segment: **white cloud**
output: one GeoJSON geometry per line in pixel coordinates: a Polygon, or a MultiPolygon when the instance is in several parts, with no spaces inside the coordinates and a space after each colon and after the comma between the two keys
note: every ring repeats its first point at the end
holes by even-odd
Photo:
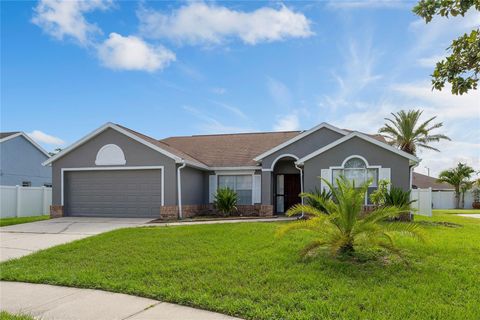
{"type": "Polygon", "coordinates": [[[208,134],[229,133],[235,133],[248,132],[255,131],[249,128],[227,125],[221,122],[213,117],[198,109],[190,106],[183,106],[182,108],[189,113],[201,121],[201,122],[197,127],[203,132],[208,134]]]}
{"type": "Polygon", "coordinates": [[[292,131],[299,130],[300,126],[299,119],[298,115],[296,113],[292,113],[287,115],[277,117],[276,123],[274,125],[273,130],[276,131],[292,131]]]}
{"type": "Polygon", "coordinates": [[[417,62],[419,66],[427,68],[434,68],[436,65],[436,63],[446,58],[446,54],[443,55],[435,55],[428,57],[421,58],[417,59],[417,62]]]}
{"type": "Polygon", "coordinates": [[[57,137],[50,135],[47,134],[39,130],[35,130],[27,134],[32,138],[32,139],[39,143],[42,143],[51,145],[60,146],[65,144],[65,141],[57,137]]]}
{"type": "Polygon", "coordinates": [[[382,75],[376,74],[374,70],[380,54],[373,48],[371,36],[368,36],[361,41],[357,39],[349,39],[345,49],[340,50],[343,56],[343,62],[341,70],[332,70],[332,77],[338,84],[338,90],[334,93],[322,96],[319,103],[321,107],[325,107],[333,109],[346,106],[354,106],[357,100],[356,96],[373,83],[382,78],[382,75]]]}
{"type": "Polygon", "coordinates": [[[221,95],[225,94],[227,91],[228,90],[222,87],[213,87],[211,90],[212,92],[216,94],[221,95]]]}
{"type": "Polygon", "coordinates": [[[272,98],[273,99],[277,106],[286,107],[290,107],[290,106],[292,102],[292,96],[290,91],[288,87],[282,82],[278,80],[268,76],[267,81],[267,85],[269,93],[272,98]]]}
{"type": "Polygon", "coordinates": [[[137,13],[141,23],[141,30],[145,36],[156,38],[167,38],[193,44],[218,44],[229,38],[238,37],[245,43],[252,45],[262,42],[269,42],[281,40],[288,38],[302,38],[311,36],[313,33],[310,28],[310,21],[301,13],[295,12],[283,5],[278,9],[263,7],[251,12],[247,12],[232,10],[226,7],[200,2],[192,2],[179,8],[169,15],[161,12],[143,8],[137,13]]]}
{"type": "Polygon", "coordinates": [[[97,26],[86,21],[84,14],[96,10],[107,10],[111,5],[111,0],[72,1],[52,0],[41,0],[34,9],[34,15],[31,21],[43,29],[48,34],[60,40],[67,36],[73,38],[81,44],[88,44],[90,41],[89,37],[93,34],[101,32],[97,26]]]}
{"type": "Polygon", "coordinates": [[[238,108],[234,106],[224,103],[213,101],[211,101],[215,104],[228,111],[232,113],[238,117],[243,119],[246,120],[248,119],[247,115],[242,111],[238,108]]]}
{"type": "Polygon", "coordinates": [[[175,54],[162,46],[152,46],[145,42],[140,38],[133,36],[127,36],[125,37],[116,33],[111,33],[108,39],[98,47],[98,54],[99,58],[104,65],[112,69],[135,70],[140,70],[152,72],[159,69],[166,67],[170,62],[175,61],[175,54]]]}
{"type": "Polygon", "coordinates": [[[398,0],[364,0],[360,1],[348,0],[335,0],[333,1],[329,1],[327,5],[332,8],[337,9],[363,9],[386,8],[402,8],[411,7],[411,3],[409,2],[398,0]]]}

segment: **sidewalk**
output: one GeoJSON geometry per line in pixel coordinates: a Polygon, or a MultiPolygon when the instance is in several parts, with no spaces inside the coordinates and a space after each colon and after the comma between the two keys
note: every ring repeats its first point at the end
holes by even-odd
{"type": "Polygon", "coordinates": [[[133,296],[96,290],[72,288],[48,285],[0,281],[0,306],[2,310],[15,314],[27,314],[43,320],[51,320],[55,319],[70,320],[109,320],[113,319],[144,320],[150,319],[163,320],[229,320],[240,319],[212,312],[163,302],[155,300],[133,296]]]}

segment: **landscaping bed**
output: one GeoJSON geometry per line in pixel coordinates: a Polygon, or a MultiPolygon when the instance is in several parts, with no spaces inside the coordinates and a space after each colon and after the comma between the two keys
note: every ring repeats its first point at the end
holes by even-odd
{"type": "Polygon", "coordinates": [[[118,230],[48,249],[17,260],[6,262],[0,265],[0,277],[4,280],[22,281],[99,289],[137,295],[211,310],[250,319],[480,319],[478,272],[480,264],[480,221],[449,215],[435,214],[434,218],[416,217],[416,221],[446,222],[461,226],[454,228],[439,223],[424,225],[427,243],[416,242],[410,239],[399,239],[398,244],[404,252],[403,260],[389,255],[362,262],[336,259],[325,253],[306,260],[299,259],[299,250],[312,239],[312,235],[304,232],[294,232],[282,238],[274,237],[281,223],[251,223],[135,228],[118,230]]]}

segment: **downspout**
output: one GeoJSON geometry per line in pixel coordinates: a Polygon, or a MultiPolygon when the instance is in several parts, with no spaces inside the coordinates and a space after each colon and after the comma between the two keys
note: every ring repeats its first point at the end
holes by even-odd
{"type": "MultiPolygon", "coordinates": [[[[296,170],[297,168],[300,172],[300,182],[301,192],[303,195],[303,169],[299,167],[296,163],[294,163],[296,170]]],[[[302,213],[301,216],[297,219],[303,219],[304,217],[304,213],[302,209],[302,213]]],[[[301,201],[302,207],[304,204],[304,199],[305,198],[301,197],[301,201]]]]}
{"type": "Polygon", "coordinates": [[[183,169],[186,165],[186,164],[185,160],[182,160],[182,165],[177,168],[177,185],[178,191],[177,189],[178,199],[179,217],[179,219],[183,219],[182,204],[181,185],[181,169],[183,169]]]}

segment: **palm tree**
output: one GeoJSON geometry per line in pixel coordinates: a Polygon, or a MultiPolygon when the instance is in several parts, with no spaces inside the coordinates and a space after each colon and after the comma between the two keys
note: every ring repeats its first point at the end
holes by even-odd
{"type": "Polygon", "coordinates": [[[331,190],[333,197],[329,199],[316,198],[322,204],[324,211],[310,205],[296,205],[289,209],[286,214],[290,216],[304,212],[314,217],[307,220],[301,220],[290,223],[280,228],[277,234],[281,236],[290,231],[300,229],[313,231],[318,235],[317,239],[306,246],[302,251],[302,257],[315,253],[319,247],[328,247],[333,254],[352,255],[357,247],[381,247],[393,252],[398,252],[394,244],[393,234],[400,234],[418,239],[422,239],[421,231],[416,223],[389,222],[385,220],[396,216],[405,211],[405,208],[389,207],[381,207],[365,215],[363,212],[364,198],[370,182],[365,183],[358,188],[347,179],[342,177],[337,180],[337,187],[324,180],[331,190]]]}
{"type": "Polygon", "coordinates": [[[441,140],[450,140],[450,138],[442,134],[431,134],[430,132],[443,126],[442,122],[431,124],[437,117],[433,117],[422,123],[418,122],[423,112],[420,110],[412,110],[406,111],[402,110],[396,113],[391,113],[394,119],[385,118],[386,122],[384,126],[379,129],[379,133],[387,139],[388,143],[395,146],[408,153],[415,155],[418,148],[424,148],[437,151],[440,151],[428,144],[432,142],[437,142],[441,140]]]}
{"type": "Polygon", "coordinates": [[[461,197],[461,207],[464,208],[465,208],[465,193],[469,190],[473,188],[475,184],[475,181],[465,181],[460,185],[461,197]]]}
{"type": "Polygon", "coordinates": [[[439,182],[448,183],[455,187],[455,196],[456,208],[459,209],[460,207],[460,195],[462,184],[463,184],[470,179],[471,175],[475,172],[473,168],[463,163],[457,163],[457,167],[442,171],[439,176],[437,180],[439,182]]]}

